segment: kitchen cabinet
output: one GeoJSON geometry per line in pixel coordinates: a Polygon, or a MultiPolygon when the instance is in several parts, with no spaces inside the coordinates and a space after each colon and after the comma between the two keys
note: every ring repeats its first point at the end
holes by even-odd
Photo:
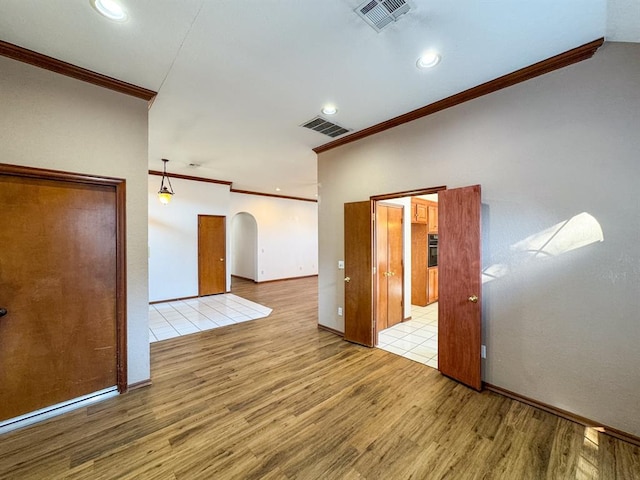
{"type": "Polygon", "coordinates": [[[429,304],[438,301],[438,267],[428,268],[428,282],[427,303],[429,304]]]}
{"type": "Polygon", "coordinates": [[[438,207],[437,203],[433,202],[428,202],[431,203],[427,207],[427,217],[428,233],[438,233],[438,207]]]}
{"type": "Polygon", "coordinates": [[[425,200],[417,198],[412,198],[411,205],[411,223],[426,224],[428,223],[428,206],[429,202],[425,200]]]}
{"type": "Polygon", "coordinates": [[[419,306],[427,306],[427,295],[427,225],[414,222],[411,226],[411,304],[419,306]]]}
{"type": "Polygon", "coordinates": [[[412,276],[411,298],[414,305],[425,306],[438,300],[438,270],[437,266],[429,268],[427,259],[428,255],[428,242],[429,234],[438,234],[438,203],[420,198],[411,198],[411,204],[412,240],[411,244],[412,276]]]}

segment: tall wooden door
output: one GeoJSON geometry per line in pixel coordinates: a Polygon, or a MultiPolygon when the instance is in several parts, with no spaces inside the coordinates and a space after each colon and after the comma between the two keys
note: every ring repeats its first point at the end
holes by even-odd
{"type": "Polygon", "coordinates": [[[382,204],[378,202],[376,206],[375,228],[376,262],[376,332],[392,326],[402,321],[403,317],[403,232],[402,228],[403,209],[401,205],[382,204]]]}
{"type": "Polygon", "coordinates": [[[372,208],[370,200],[361,202],[347,203],[344,206],[344,224],[345,266],[344,289],[345,294],[344,321],[344,339],[356,343],[371,347],[374,347],[373,298],[372,248],[373,239],[372,234],[372,208]]]}
{"type": "Polygon", "coordinates": [[[479,185],[440,191],[438,195],[439,203],[439,250],[438,351],[438,369],[444,374],[478,390],[481,389],[481,227],[480,219],[481,207],[481,190],[479,185]]]}
{"type": "Polygon", "coordinates": [[[121,269],[124,263],[124,222],[117,219],[124,216],[124,189],[120,194],[107,178],[103,184],[91,184],[93,177],[80,176],[5,165],[0,165],[0,202],[2,214],[2,227],[0,231],[0,306],[7,311],[0,319],[0,421],[9,419],[118,385],[122,389],[126,388],[125,357],[126,338],[124,319],[124,275],[121,269]]]}
{"type": "Polygon", "coordinates": [[[223,293],[226,291],[226,230],[225,225],[226,217],[222,216],[206,215],[198,215],[198,274],[199,296],[223,293]]]}

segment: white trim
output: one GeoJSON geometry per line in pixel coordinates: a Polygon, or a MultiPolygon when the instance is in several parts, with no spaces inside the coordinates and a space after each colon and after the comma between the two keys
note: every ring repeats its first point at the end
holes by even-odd
{"type": "Polygon", "coordinates": [[[61,403],[6,420],[0,422],[0,435],[56,416],[82,407],[85,407],[92,404],[118,395],[117,387],[114,386],[95,392],[61,403]]]}

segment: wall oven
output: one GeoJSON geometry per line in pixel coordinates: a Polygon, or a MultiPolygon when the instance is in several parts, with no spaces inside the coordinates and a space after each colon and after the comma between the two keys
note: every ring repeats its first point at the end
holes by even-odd
{"type": "Polygon", "coordinates": [[[428,234],[428,267],[436,267],[438,264],[438,234],[428,234]]]}

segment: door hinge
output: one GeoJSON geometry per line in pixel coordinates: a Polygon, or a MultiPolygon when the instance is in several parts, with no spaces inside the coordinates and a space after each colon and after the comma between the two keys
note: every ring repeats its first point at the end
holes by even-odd
{"type": "Polygon", "coordinates": [[[372,222],[375,222],[375,213],[372,213],[372,222]]]}

